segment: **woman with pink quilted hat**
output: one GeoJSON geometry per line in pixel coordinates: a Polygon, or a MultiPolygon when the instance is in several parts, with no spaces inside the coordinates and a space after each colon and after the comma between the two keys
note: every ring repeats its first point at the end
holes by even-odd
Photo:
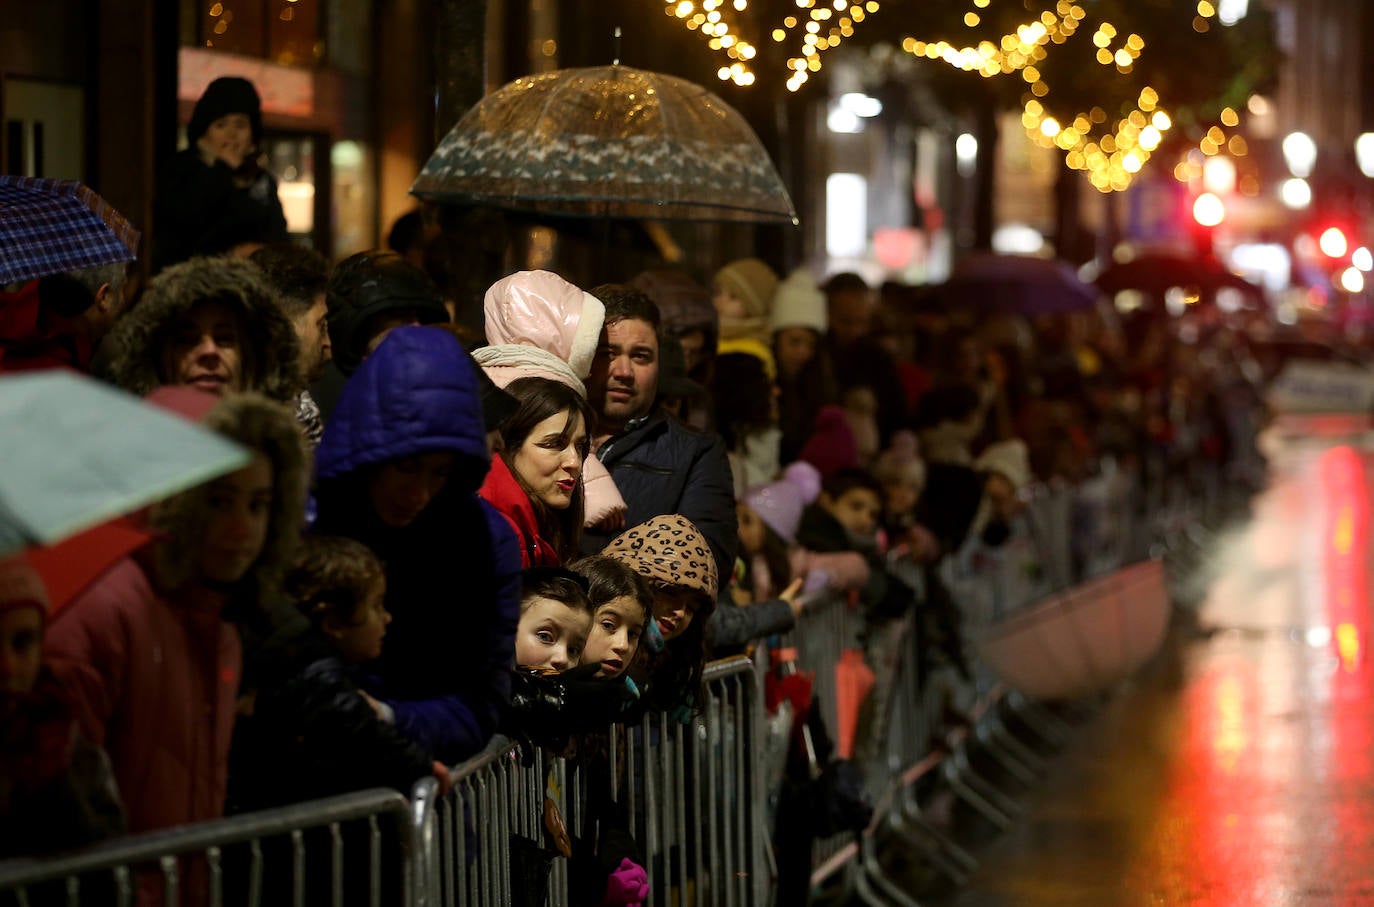
{"type": "MultiPolygon", "coordinates": [[[[503,388],[520,378],[539,377],[557,381],[575,390],[582,399],[586,400],[585,382],[596,354],[604,321],[605,308],[601,301],[550,271],[521,271],[499,280],[488,289],[484,301],[485,333],[489,345],[474,351],[473,356],[494,383],[503,388]]],[[[623,527],[626,505],[607,470],[594,455],[587,456],[580,469],[584,496],[584,525],[614,530],[623,527]]],[[[584,426],[589,436],[594,426],[584,426]]]]}

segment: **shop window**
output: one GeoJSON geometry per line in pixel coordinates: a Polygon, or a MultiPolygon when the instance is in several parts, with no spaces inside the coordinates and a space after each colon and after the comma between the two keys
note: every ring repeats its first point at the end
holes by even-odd
{"type": "Polygon", "coordinates": [[[224,52],[264,59],[287,66],[315,66],[324,62],[326,52],[325,35],[326,30],[324,0],[182,0],[182,41],[224,52]]]}

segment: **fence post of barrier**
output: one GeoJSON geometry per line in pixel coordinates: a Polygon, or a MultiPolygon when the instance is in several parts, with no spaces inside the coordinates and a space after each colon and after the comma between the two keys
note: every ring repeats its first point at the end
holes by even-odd
{"type": "Polygon", "coordinates": [[[408,887],[406,902],[414,907],[435,907],[439,904],[438,843],[436,811],[439,794],[437,780],[432,777],[420,779],[413,787],[410,805],[411,824],[408,840],[403,840],[403,846],[408,847],[413,855],[411,861],[412,870],[405,881],[408,887]]]}

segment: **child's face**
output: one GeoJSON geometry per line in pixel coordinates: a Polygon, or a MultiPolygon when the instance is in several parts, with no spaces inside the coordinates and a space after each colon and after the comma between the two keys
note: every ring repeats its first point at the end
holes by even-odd
{"type": "Polygon", "coordinates": [[[834,498],[824,492],[820,497],[820,503],[847,531],[856,536],[865,537],[870,536],[876,531],[881,513],[882,503],[877,493],[867,488],[855,487],[834,498]]]}
{"type": "Polygon", "coordinates": [[[693,621],[698,604],[697,593],[684,587],[669,587],[656,590],[654,594],[654,618],[665,643],[670,642],[685,632],[693,621]]]}
{"type": "Polygon", "coordinates": [[[43,616],[36,607],[13,607],[0,612],[0,693],[30,693],[36,684],[41,664],[43,632],[43,616]]]}
{"type": "Polygon", "coordinates": [[[605,603],[597,609],[592,622],[582,660],[587,663],[599,661],[603,667],[597,672],[596,677],[614,677],[623,673],[636,653],[645,622],[644,609],[633,596],[621,596],[605,603]]]}
{"type": "Polygon", "coordinates": [[[916,487],[904,481],[885,482],[884,489],[887,510],[890,516],[907,515],[913,513],[918,502],[919,492],[916,487]]]}
{"type": "Polygon", "coordinates": [[[536,596],[526,604],[519,622],[516,639],[516,664],[521,668],[560,672],[579,666],[592,621],[591,616],[585,612],[548,598],[536,596]]]}
{"type": "Polygon", "coordinates": [[[775,336],[775,344],[778,368],[785,374],[790,375],[798,374],[816,354],[819,338],[814,330],[804,327],[789,327],[778,331],[775,336]]]}
{"type": "Polygon", "coordinates": [[[257,454],[249,466],[211,482],[206,497],[209,514],[198,556],[198,567],[203,578],[214,582],[231,584],[239,581],[258,559],[267,538],[273,503],[273,467],[265,456],[257,454]]]}
{"type": "Polygon", "coordinates": [[[756,554],[762,551],[766,540],[766,526],[754,510],[745,504],[741,502],[736,504],[738,527],[738,535],[742,553],[750,555],[756,554]]]}
{"type": "Polygon", "coordinates": [[[744,301],[728,289],[718,285],[714,288],[713,303],[719,315],[723,318],[745,318],[747,313],[744,301]]]}
{"type": "Polygon", "coordinates": [[[387,626],[391,621],[391,616],[385,607],[385,580],[379,577],[350,623],[342,623],[330,618],[326,620],[325,631],[344,660],[355,664],[370,661],[380,657],[387,626]]]}

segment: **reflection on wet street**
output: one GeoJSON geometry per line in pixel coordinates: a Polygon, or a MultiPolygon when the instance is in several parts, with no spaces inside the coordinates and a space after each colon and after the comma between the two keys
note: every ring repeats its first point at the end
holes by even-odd
{"type": "Polygon", "coordinates": [[[1228,534],[1212,559],[1213,584],[1197,620],[1208,633],[1180,633],[1163,661],[1122,694],[1061,758],[1019,826],[985,851],[983,866],[955,905],[1194,905],[1275,907],[1304,904],[1374,905],[1374,700],[1370,660],[1370,512],[1374,447],[1358,438],[1302,431],[1270,450],[1274,477],[1271,489],[1255,502],[1253,522],[1228,534]]]}

